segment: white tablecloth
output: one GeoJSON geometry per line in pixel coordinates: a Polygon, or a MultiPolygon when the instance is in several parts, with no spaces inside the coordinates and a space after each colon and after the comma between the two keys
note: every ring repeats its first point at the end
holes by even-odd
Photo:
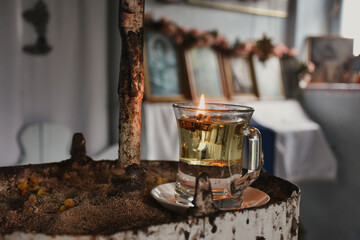
{"type": "Polygon", "coordinates": [[[337,161],[329,146],[319,125],[308,118],[306,114],[298,102],[294,100],[281,100],[277,101],[263,101],[251,102],[247,104],[255,109],[253,119],[262,126],[272,129],[276,133],[275,140],[275,160],[274,173],[278,176],[296,182],[304,180],[315,179],[332,180],[336,179],[337,169],[337,161]]]}

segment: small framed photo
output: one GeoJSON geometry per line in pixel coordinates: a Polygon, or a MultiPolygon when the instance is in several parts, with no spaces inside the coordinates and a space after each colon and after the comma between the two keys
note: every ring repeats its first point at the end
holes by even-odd
{"type": "Polygon", "coordinates": [[[308,37],[308,61],[313,63],[315,65],[315,69],[312,78],[311,83],[345,83],[351,81],[351,79],[347,79],[351,76],[352,67],[354,62],[353,49],[353,39],[344,38],[336,37],[308,37]]]}
{"type": "Polygon", "coordinates": [[[235,56],[224,56],[223,58],[226,81],[228,86],[229,96],[233,99],[257,99],[257,91],[253,76],[253,72],[251,67],[251,63],[249,58],[242,56],[235,56]]]}
{"type": "Polygon", "coordinates": [[[145,31],[145,52],[144,56],[145,88],[145,96],[147,101],[180,101],[186,99],[185,94],[186,85],[183,80],[180,74],[181,72],[181,66],[179,56],[179,51],[176,47],[171,37],[160,32],[153,31],[145,31]]]}
{"type": "Polygon", "coordinates": [[[262,61],[255,55],[252,56],[252,61],[254,72],[255,81],[257,86],[258,93],[259,99],[283,99],[285,98],[283,81],[282,74],[280,59],[274,56],[269,58],[265,61],[262,61]]]}
{"type": "Polygon", "coordinates": [[[207,99],[212,100],[219,101],[227,99],[227,92],[221,56],[219,52],[210,47],[193,47],[185,50],[185,59],[188,78],[189,80],[191,96],[192,96],[193,100],[198,100],[203,93],[207,99]]]}

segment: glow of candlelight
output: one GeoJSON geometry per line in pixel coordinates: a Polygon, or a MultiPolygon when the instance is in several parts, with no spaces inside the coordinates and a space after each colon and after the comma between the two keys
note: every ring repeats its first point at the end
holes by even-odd
{"type": "Polygon", "coordinates": [[[198,109],[204,109],[202,110],[198,110],[197,113],[198,116],[206,114],[205,113],[205,98],[203,94],[202,93],[200,100],[199,106],[198,109]]]}

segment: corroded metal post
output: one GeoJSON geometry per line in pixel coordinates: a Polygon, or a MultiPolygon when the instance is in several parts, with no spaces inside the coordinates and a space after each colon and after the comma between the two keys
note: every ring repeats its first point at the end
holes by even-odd
{"type": "Polygon", "coordinates": [[[86,141],[82,133],[76,133],[73,135],[71,149],[70,151],[71,157],[72,160],[81,164],[85,164],[91,160],[86,156],[86,141]]]}
{"type": "Polygon", "coordinates": [[[120,104],[119,121],[119,139],[118,162],[118,166],[125,167],[132,164],[140,164],[140,144],[141,122],[141,112],[144,89],[143,56],[144,29],[143,25],[144,15],[144,0],[120,0],[119,7],[119,29],[122,41],[122,46],[120,72],[118,87],[118,91],[120,104]]]}

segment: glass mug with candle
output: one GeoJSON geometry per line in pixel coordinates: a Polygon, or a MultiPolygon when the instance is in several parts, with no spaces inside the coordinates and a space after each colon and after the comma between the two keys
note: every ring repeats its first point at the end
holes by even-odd
{"type": "Polygon", "coordinates": [[[201,173],[206,173],[209,175],[212,189],[214,204],[220,209],[240,209],[243,201],[244,191],[259,175],[262,164],[261,135],[259,131],[255,128],[248,126],[254,109],[246,106],[225,104],[205,104],[202,96],[199,107],[192,103],[181,103],[173,104],[174,110],[178,125],[180,153],[179,167],[175,190],[175,196],[176,202],[188,205],[192,205],[192,201],[194,196],[196,177],[201,173]],[[248,138],[248,158],[243,161],[244,143],[246,138],[248,138]]]}

